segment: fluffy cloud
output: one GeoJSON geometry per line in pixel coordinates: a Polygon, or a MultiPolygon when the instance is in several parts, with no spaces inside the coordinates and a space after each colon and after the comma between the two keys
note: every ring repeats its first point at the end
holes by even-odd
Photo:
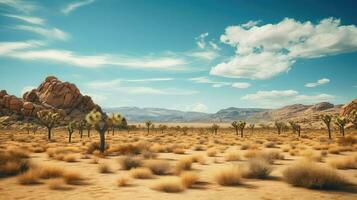
{"type": "Polygon", "coordinates": [[[82,0],[84,1],[79,1],[68,4],[65,8],[62,9],[62,11],[64,14],[68,14],[73,11],[79,8],[80,7],[87,5],[88,5],[94,2],[94,0],[82,0]]]}
{"type": "Polygon", "coordinates": [[[44,37],[53,39],[65,41],[69,39],[69,34],[61,30],[56,28],[48,29],[40,27],[34,26],[20,25],[13,27],[18,30],[22,30],[31,32],[44,36],[44,37]]]}
{"type": "Polygon", "coordinates": [[[338,54],[346,52],[352,52],[357,50],[357,27],[354,25],[341,25],[340,20],[329,18],[324,19],[315,25],[311,21],[301,22],[287,18],[276,24],[267,24],[260,26],[253,23],[227,27],[224,34],[220,37],[220,41],[235,48],[236,54],[228,61],[217,65],[212,68],[210,73],[214,75],[229,77],[257,79],[267,79],[283,72],[287,72],[297,59],[306,59],[338,54]]]}
{"type": "Polygon", "coordinates": [[[204,49],[206,45],[205,39],[208,35],[208,33],[204,33],[200,34],[197,38],[196,36],[196,43],[199,48],[204,49]]]}
{"type": "Polygon", "coordinates": [[[201,103],[196,103],[196,104],[186,107],[187,112],[188,111],[199,112],[205,112],[209,109],[208,108],[205,104],[201,103]]]}
{"type": "Polygon", "coordinates": [[[252,85],[250,83],[242,82],[235,82],[237,83],[233,83],[232,86],[232,87],[240,89],[244,89],[249,87],[252,85]]]}
{"type": "Polygon", "coordinates": [[[45,20],[41,18],[37,17],[30,16],[26,16],[10,14],[5,14],[2,16],[4,16],[16,19],[29,23],[37,25],[43,25],[45,22],[45,20]]]}
{"type": "Polygon", "coordinates": [[[209,60],[209,61],[215,59],[218,55],[216,51],[213,51],[208,50],[204,51],[199,51],[193,52],[188,54],[189,56],[202,59],[209,60]]]}
{"type": "Polygon", "coordinates": [[[270,91],[259,91],[255,93],[251,94],[248,94],[240,98],[243,100],[245,100],[260,106],[268,108],[278,107],[291,104],[298,103],[311,104],[320,102],[325,101],[330,101],[334,99],[336,97],[328,94],[323,94],[309,95],[301,94],[298,92],[294,90],[272,90],[270,91]]]}
{"type": "Polygon", "coordinates": [[[326,78],[325,78],[318,80],[319,81],[313,83],[309,83],[305,84],[305,87],[315,87],[326,84],[330,82],[330,80],[326,78]]]}

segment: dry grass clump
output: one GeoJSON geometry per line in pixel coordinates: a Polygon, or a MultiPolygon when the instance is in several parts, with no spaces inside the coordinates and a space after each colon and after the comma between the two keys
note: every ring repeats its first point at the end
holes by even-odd
{"type": "Polygon", "coordinates": [[[328,163],[329,165],[335,168],[344,170],[345,169],[357,169],[357,154],[356,154],[345,157],[333,159],[329,160],[328,163]]]}
{"type": "Polygon", "coordinates": [[[178,161],[176,164],[176,173],[180,173],[182,171],[186,170],[190,170],[192,166],[193,160],[191,156],[189,157],[184,157],[179,160],[178,161]]]}
{"type": "Polygon", "coordinates": [[[143,151],[142,154],[143,158],[148,159],[154,159],[158,157],[158,154],[150,151],[145,150],[147,151],[143,151]]]}
{"type": "Polygon", "coordinates": [[[27,152],[19,149],[13,148],[8,148],[9,151],[0,151],[0,177],[12,176],[27,171],[30,167],[31,164],[28,158],[28,156],[27,152]]]}
{"type": "Polygon", "coordinates": [[[149,168],[154,174],[159,175],[164,175],[169,173],[171,168],[170,163],[168,161],[162,160],[148,160],[144,162],[144,166],[149,168]]]}
{"type": "Polygon", "coordinates": [[[181,173],[180,177],[181,179],[182,184],[187,188],[188,188],[195,184],[199,179],[198,173],[196,172],[192,172],[189,171],[181,173]]]}
{"type": "Polygon", "coordinates": [[[202,165],[206,164],[206,159],[205,155],[201,154],[195,154],[193,155],[192,156],[192,162],[198,163],[202,165]]]}
{"type": "Polygon", "coordinates": [[[40,182],[38,178],[38,173],[36,171],[32,170],[28,170],[28,171],[24,173],[19,175],[17,178],[18,182],[23,185],[29,185],[41,183],[40,182]]]}
{"type": "Polygon", "coordinates": [[[119,163],[122,169],[125,170],[129,170],[133,168],[141,167],[143,163],[141,158],[140,157],[132,156],[126,156],[124,157],[120,159],[119,158],[119,163]]]}
{"type": "Polygon", "coordinates": [[[229,186],[240,185],[242,182],[242,176],[241,169],[237,166],[230,166],[221,170],[217,173],[215,175],[215,181],[220,185],[225,186],[229,186]]]}
{"type": "Polygon", "coordinates": [[[155,183],[153,185],[151,188],[155,190],[161,191],[169,193],[176,193],[184,191],[185,188],[184,187],[180,179],[176,177],[166,177],[166,178],[159,180],[155,183]]]}
{"type": "Polygon", "coordinates": [[[112,173],[112,171],[108,163],[103,163],[99,165],[98,168],[99,172],[102,173],[112,173]]]}
{"type": "Polygon", "coordinates": [[[37,169],[39,177],[43,179],[57,178],[63,176],[64,172],[63,168],[55,167],[57,166],[53,166],[47,165],[49,166],[42,166],[37,169]]]}
{"type": "Polygon", "coordinates": [[[185,154],[185,149],[181,148],[174,148],[173,151],[173,153],[178,154],[185,154]]]}
{"type": "Polygon", "coordinates": [[[53,190],[66,190],[70,188],[68,187],[67,187],[63,184],[65,184],[63,179],[53,179],[48,182],[49,186],[50,189],[53,190]]]}
{"type": "Polygon", "coordinates": [[[240,154],[238,151],[230,151],[226,153],[225,156],[224,155],[226,161],[237,161],[241,159],[240,154]]]}
{"type": "Polygon", "coordinates": [[[300,153],[300,155],[311,161],[320,162],[322,161],[322,155],[321,153],[319,154],[313,151],[309,150],[305,151],[304,151],[300,153]]]}
{"type": "Polygon", "coordinates": [[[309,161],[301,161],[290,166],[283,171],[283,176],[285,181],[295,186],[303,187],[313,189],[336,189],[340,188],[349,184],[347,180],[343,177],[335,170],[331,168],[325,167],[313,162],[309,161]]]}
{"type": "Polygon", "coordinates": [[[62,177],[65,182],[66,183],[72,185],[77,185],[81,184],[84,179],[82,175],[78,172],[74,171],[67,171],[69,172],[65,172],[62,177]]]}
{"type": "Polygon", "coordinates": [[[247,168],[242,174],[242,176],[246,178],[252,178],[263,179],[267,178],[272,171],[272,167],[265,159],[261,158],[254,158],[250,160],[249,159],[247,168]]]}
{"type": "Polygon", "coordinates": [[[77,162],[77,155],[75,154],[70,154],[65,156],[64,156],[63,160],[67,162],[77,162]]]}
{"type": "Polygon", "coordinates": [[[207,151],[207,156],[212,157],[216,156],[216,155],[218,152],[216,148],[209,148],[207,151]]]}
{"type": "MultiPolygon", "coordinates": [[[[92,154],[96,151],[99,151],[100,150],[100,146],[99,142],[92,142],[88,144],[86,151],[87,154],[92,154]]],[[[106,145],[105,148],[108,149],[109,147],[109,145],[106,145]]]]}
{"type": "Polygon", "coordinates": [[[352,145],[357,144],[357,137],[349,135],[349,136],[339,138],[338,143],[341,146],[354,146],[352,145]]]}
{"type": "Polygon", "coordinates": [[[130,170],[130,174],[133,178],[140,179],[149,179],[153,177],[153,175],[152,171],[148,168],[144,167],[140,167],[138,168],[134,168],[130,170]]]}
{"type": "Polygon", "coordinates": [[[130,181],[130,178],[126,176],[119,176],[117,179],[117,186],[120,187],[128,186],[130,181]]]}
{"type": "Polygon", "coordinates": [[[268,163],[273,164],[275,160],[280,160],[284,159],[284,155],[279,151],[277,150],[263,151],[253,150],[249,150],[244,154],[244,158],[245,157],[249,159],[256,158],[260,158],[265,159],[268,163]]]}
{"type": "Polygon", "coordinates": [[[334,146],[332,148],[331,146],[328,150],[329,153],[334,154],[340,154],[340,147],[334,146]]]}

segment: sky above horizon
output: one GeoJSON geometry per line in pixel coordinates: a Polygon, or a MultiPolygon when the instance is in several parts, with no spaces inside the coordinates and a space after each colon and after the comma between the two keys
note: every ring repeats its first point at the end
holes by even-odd
{"type": "Polygon", "coordinates": [[[296,103],[311,104],[326,101],[338,104],[343,104],[357,98],[357,2],[352,0],[288,1],[259,0],[253,1],[213,0],[172,1],[162,0],[70,0],[66,1],[54,0],[0,0],[0,88],[18,96],[40,84],[46,76],[53,75],[64,81],[75,83],[82,93],[90,96],[103,107],[135,106],[140,107],[156,107],[189,111],[214,112],[227,107],[243,107],[275,108],[296,103]]]}

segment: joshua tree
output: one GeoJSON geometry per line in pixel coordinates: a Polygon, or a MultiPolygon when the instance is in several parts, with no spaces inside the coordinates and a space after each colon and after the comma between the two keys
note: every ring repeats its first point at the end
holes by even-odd
{"type": "MultiPolygon", "coordinates": [[[[117,127],[121,124],[122,120],[122,116],[118,113],[111,113],[108,119],[108,124],[112,131],[112,135],[114,135],[115,127],[117,127]]],[[[109,132],[109,129],[108,130],[109,132]]]]}
{"type": "Polygon", "coordinates": [[[255,124],[249,124],[248,128],[250,129],[252,134],[253,134],[254,130],[255,124]]]}
{"type": "Polygon", "coordinates": [[[159,128],[162,134],[164,133],[164,132],[167,128],[167,126],[165,125],[160,124],[158,128],[159,128]]]}
{"type": "Polygon", "coordinates": [[[145,124],[147,128],[147,132],[149,135],[150,131],[150,127],[151,127],[153,123],[150,121],[146,121],[145,124]]]}
{"type": "Polygon", "coordinates": [[[43,110],[38,112],[37,111],[37,115],[39,119],[39,121],[40,123],[47,128],[48,132],[48,140],[51,140],[51,136],[52,130],[59,122],[61,117],[59,113],[54,112],[50,110],[43,110]]]}
{"type": "Polygon", "coordinates": [[[38,126],[37,125],[33,125],[32,127],[32,131],[34,135],[37,131],[38,129],[38,126]]]}
{"type": "MultiPolygon", "coordinates": [[[[109,127],[109,123],[110,123],[106,114],[95,110],[92,110],[88,115],[87,113],[86,119],[87,123],[88,123],[94,126],[95,130],[100,134],[100,145],[99,149],[101,153],[104,153],[105,147],[105,133],[109,127]]],[[[120,117],[117,115],[112,115],[113,118],[115,118],[115,122],[119,123],[120,121],[120,117]]]]}
{"type": "Polygon", "coordinates": [[[26,123],[24,127],[24,128],[27,132],[27,134],[29,134],[31,129],[32,129],[32,125],[30,123],[26,123]]]}
{"type": "Polygon", "coordinates": [[[246,122],[244,121],[239,121],[238,124],[238,128],[240,131],[242,139],[243,137],[243,132],[246,125],[246,122]]]}
{"type": "Polygon", "coordinates": [[[90,133],[92,126],[92,125],[86,122],[87,135],[88,139],[90,137],[90,133]]]}
{"type": "MultiPolygon", "coordinates": [[[[289,121],[289,123],[292,129],[293,133],[297,133],[296,132],[298,133],[298,137],[300,137],[301,131],[301,126],[295,122],[293,121],[289,121]]],[[[284,123],[282,126],[283,129],[284,125],[284,123]]]]}
{"type": "Polygon", "coordinates": [[[71,143],[71,139],[73,131],[74,133],[75,124],[77,123],[73,122],[70,122],[67,127],[67,129],[69,136],[69,143],[71,143]]]}
{"type": "Polygon", "coordinates": [[[189,129],[187,126],[184,126],[184,128],[183,126],[181,130],[183,134],[187,134],[187,133],[189,129]]]}
{"type": "Polygon", "coordinates": [[[120,124],[120,128],[124,129],[128,129],[129,127],[127,121],[125,117],[122,117],[121,123],[120,124]]]}
{"type": "Polygon", "coordinates": [[[231,124],[231,126],[235,129],[236,133],[236,135],[238,135],[238,131],[239,127],[238,126],[238,122],[237,121],[233,121],[231,124]]]}
{"type": "Polygon", "coordinates": [[[81,120],[79,121],[73,126],[78,128],[79,135],[80,133],[80,138],[84,137],[83,136],[83,132],[86,125],[86,121],[85,120],[81,120]]]}
{"type": "Polygon", "coordinates": [[[345,134],[345,126],[348,122],[348,119],[344,117],[342,117],[336,116],[335,118],[335,122],[334,120],[335,124],[339,127],[340,132],[342,135],[343,137],[345,134]]]}
{"type": "Polygon", "coordinates": [[[328,131],[329,139],[331,139],[331,122],[332,118],[331,115],[325,114],[326,115],[321,115],[321,118],[323,122],[326,126],[328,131]]]}
{"type": "Polygon", "coordinates": [[[355,129],[357,129],[357,110],[353,110],[349,115],[348,117],[348,121],[352,123],[355,129]]]}
{"type": "Polygon", "coordinates": [[[283,128],[284,124],[284,123],[276,121],[275,120],[275,125],[277,129],[278,133],[279,136],[283,128]]]}
{"type": "Polygon", "coordinates": [[[212,131],[216,134],[217,134],[219,127],[219,125],[215,124],[213,124],[211,128],[212,128],[212,131]]]}

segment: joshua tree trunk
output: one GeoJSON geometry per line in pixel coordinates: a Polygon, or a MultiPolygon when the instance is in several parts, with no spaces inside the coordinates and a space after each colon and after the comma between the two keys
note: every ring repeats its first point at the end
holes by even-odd
{"type": "Polygon", "coordinates": [[[331,139],[331,129],[329,124],[327,127],[328,131],[329,139],[331,139]]]}
{"type": "Polygon", "coordinates": [[[90,128],[88,128],[87,133],[88,139],[90,136],[90,128]]]}
{"type": "Polygon", "coordinates": [[[241,138],[243,138],[243,129],[241,129],[240,133],[241,131],[241,138]]]}
{"type": "Polygon", "coordinates": [[[149,135],[150,129],[150,127],[147,128],[147,132],[149,135]]]}
{"type": "Polygon", "coordinates": [[[100,152],[103,153],[104,153],[105,149],[105,131],[101,131],[103,132],[100,132],[100,152]]]}
{"type": "Polygon", "coordinates": [[[51,127],[47,127],[48,131],[48,140],[51,140],[51,132],[52,128],[51,127]]]}
{"type": "Polygon", "coordinates": [[[71,143],[71,140],[72,134],[73,133],[69,132],[69,143],[71,143]]]}
{"type": "Polygon", "coordinates": [[[278,129],[278,135],[280,135],[281,131],[281,130],[278,126],[277,131],[278,129]]]}
{"type": "Polygon", "coordinates": [[[345,132],[344,127],[340,127],[340,131],[343,137],[345,136],[345,132]]]}
{"type": "Polygon", "coordinates": [[[81,130],[79,131],[80,135],[81,140],[83,136],[83,130],[81,130]]]}

